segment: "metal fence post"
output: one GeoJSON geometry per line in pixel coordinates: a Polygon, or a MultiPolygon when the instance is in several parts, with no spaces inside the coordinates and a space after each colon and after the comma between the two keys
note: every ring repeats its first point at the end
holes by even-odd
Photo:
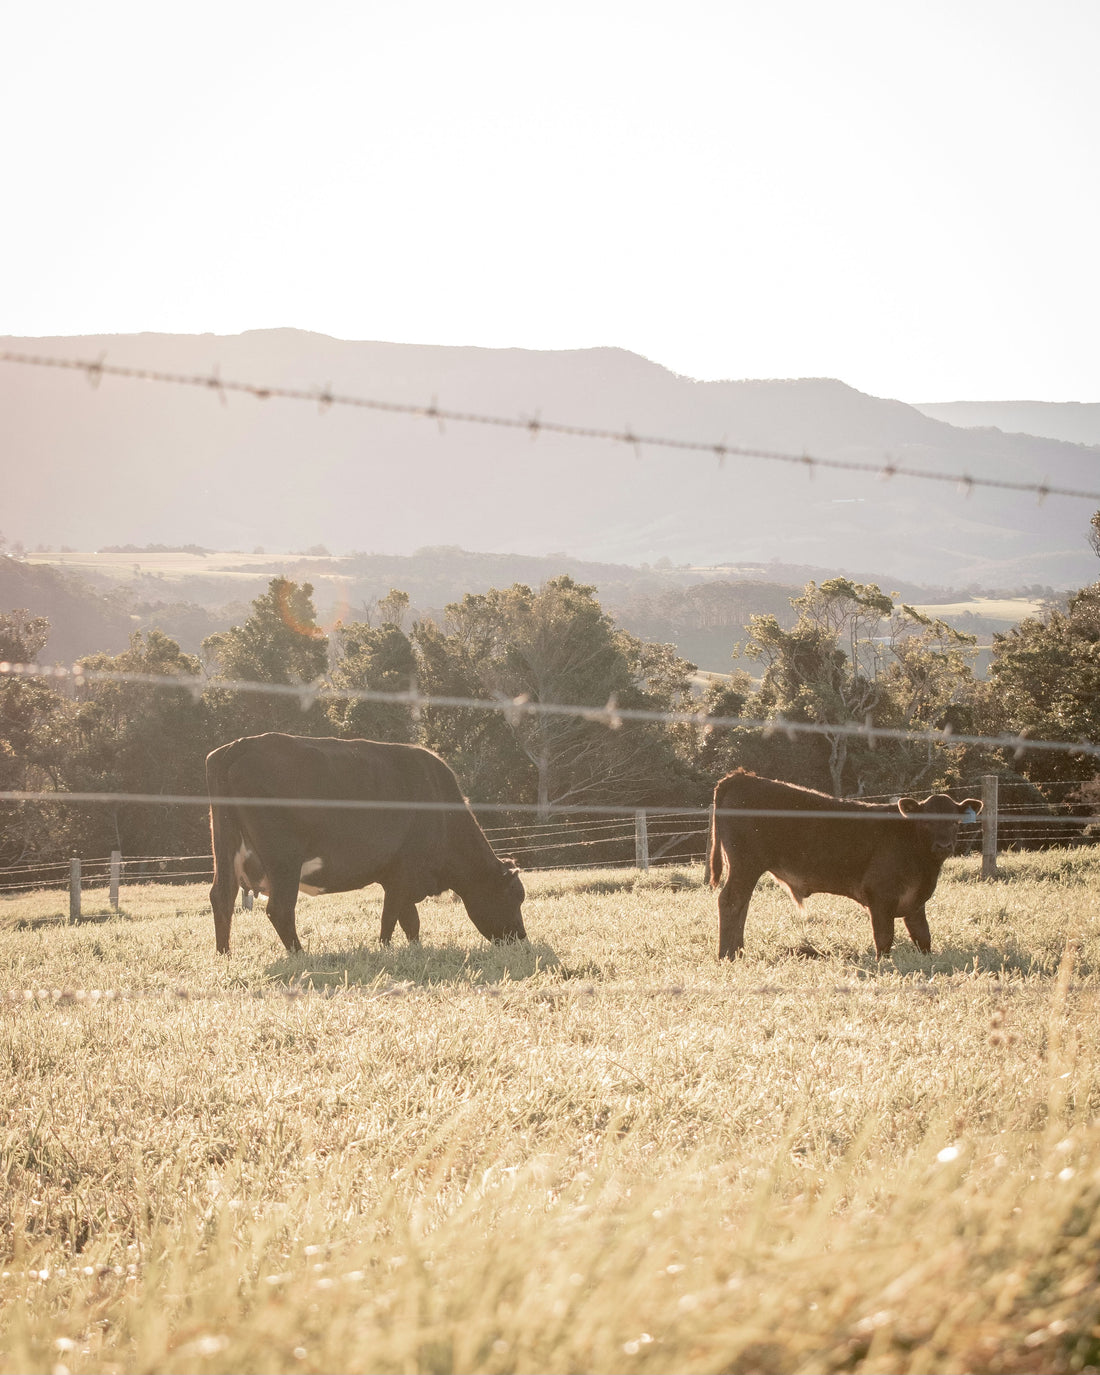
{"type": "Polygon", "coordinates": [[[81,862],[79,858],[74,856],[70,862],[70,884],[69,917],[70,922],[79,921],[81,914],[81,862]]]}
{"type": "Polygon", "coordinates": [[[982,796],[983,808],[981,817],[982,831],[982,862],[981,879],[998,878],[997,859],[998,809],[998,776],[994,774],[982,775],[982,796]]]}
{"type": "Polygon", "coordinates": [[[642,808],[635,811],[635,835],[636,867],[647,872],[649,868],[649,857],[647,823],[646,811],[642,808]]]}
{"type": "Polygon", "coordinates": [[[113,850],[110,857],[109,899],[111,908],[117,912],[119,908],[119,896],[121,869],[121,851],[113,850]]]}

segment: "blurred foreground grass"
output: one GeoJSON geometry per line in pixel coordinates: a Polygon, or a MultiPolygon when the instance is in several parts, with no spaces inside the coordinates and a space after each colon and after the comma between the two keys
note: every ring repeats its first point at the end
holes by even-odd
{"type": "MultiPolygon", "coordinates": [[[[525,912],[531,943],[508,949],[486,946],[455,902],[423,903],[423,947],[378,950],[378,891],[301,902],[304,955],[286,958],[261,910],[235,917],[233,957],[218,959],[204,889],[153,887],[124,890],[122,914],[72,928],[62,921],[64,894],[36,894],[0,903],[0,1054],[7,1061],[0,1120],[3,1208],[0,1369],[7,1371],[1069,1371],[1100,1367],[1100,920],[1100,856],[1061,851],[1004,858],[1005,880],[981,885],[974,860],[951,861],[930,910],[935,954],[923,958],[900,932],[894,960],[874,962],[867,915],[843,899],[814,898],[804,925],[776,884],[761,884],[749,916],[747,959],[718,967],[714,897],[686,870],[531,875],[525,912]]],[[[84,911],[107,908],[93,892],[84,911]]]]}

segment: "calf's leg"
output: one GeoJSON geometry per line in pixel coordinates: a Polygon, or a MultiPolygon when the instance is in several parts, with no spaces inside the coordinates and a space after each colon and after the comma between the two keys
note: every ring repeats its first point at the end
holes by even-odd
{"type": "Polygon", "coordinates": [[[894,938],[894,925],[896,913],[892,905],[879,903],[870,906],[874,942],[878,959],[890,955],[894,938]]]}
{"type": "Polygon", "coordinates": [[[752,868],[740,870],[732,862],[728,875],[719,893],[718,901],[719,923],[719,958],[732,959],[743,952],[745,923],[750,900],[761,872],[752,868]]]}
{"type": "Polygon", "coordinates": [[[926,917],[923,903],[919,908],[910,913],[904,915],[905,924],[913,941],[922,953],[931,953],[931,942],[929,926],[926,917]]]}

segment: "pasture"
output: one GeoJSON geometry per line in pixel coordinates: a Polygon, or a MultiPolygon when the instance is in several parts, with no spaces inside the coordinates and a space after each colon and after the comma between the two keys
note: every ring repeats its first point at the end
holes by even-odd
{"type": "Polygon", "coordinates": [[[696,871],[546,873],[528,876],[527,945],[490,948],[450,899],[422,903],[424,946],[378,950],[380,890],[299,903],[304,955],[286,957],[261,909],[235,915],[232,958],[217,958],[205,888],[126,888],[120,915],[106,913],[106,894],[85,893],[86,923],[67,926],[64,893],[35,893],[0,903],[0,1046],[6,1066],[0,1139],[4,1180],[0,1371],[784,1372],[1079,1371],[1100,1367],[1100,936],[1097,851],[1002,856],[1003,880],[979,884],[977,859],[950,860],[929,910],[935,953],[922,958],[901,931],[893,959],[875,963],[867,914],[840,898],[812,898],[804,925],[781,889],[766,878],[750,907],[744,960],[717,964],[715,899],[696,871]]]}

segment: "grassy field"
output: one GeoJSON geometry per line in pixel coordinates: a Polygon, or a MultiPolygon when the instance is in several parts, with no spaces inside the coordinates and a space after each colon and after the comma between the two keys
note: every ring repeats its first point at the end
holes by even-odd
{"type": "Polygon", "coordinates": [[[85,893],[85,912],[106,918],[68,927],[64,895],[40,893],[0,903],[0,1053],[7,1062],[0,1129],[4,1181],[0,1371],[732,1371],[1079,1371],[1100,1366],[1100,854],[1005,856],[1002,881],[979,884],[976,859],[951,860],[929,912],[936,953],[923,958],[902,934],[892,960],[875,964],[867,915],[843,899],[813,898],[805,925],[770,879],[753,899],[744,961],[718,967],[714,897],[693,872],[542,874],[529,877],[528,945],[500,950],[484,944],[456,902],[423,903],[424,946],[378,950],[378,891],[302,902],[303,955],[287,959],[261,911],[236,916],[232,958],[219,960],[201,888],[130,888],[113,916],[103,894],[85,893]]]}

